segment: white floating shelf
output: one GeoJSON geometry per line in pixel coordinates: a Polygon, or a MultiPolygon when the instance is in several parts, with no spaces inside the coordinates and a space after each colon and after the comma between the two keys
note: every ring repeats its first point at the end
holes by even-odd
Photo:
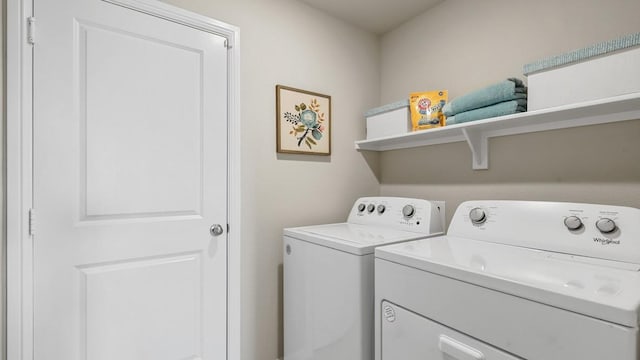
{"type": "Polygon", "coordinates": [[[622,121],[640,119],[640,93],[634,93],[625,95],[545,109],[492,118],[393,136],[367,140],[355,141],[356,150],[383,151],[457,142],[466,141],[471,149],[473,169],[488,169],[488,139],[492,137],[520,134],[567,128],[622,121]]]}

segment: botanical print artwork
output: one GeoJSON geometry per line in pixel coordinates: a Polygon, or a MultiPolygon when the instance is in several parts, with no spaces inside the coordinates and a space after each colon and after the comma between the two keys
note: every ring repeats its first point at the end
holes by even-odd
{"type": "Polygon", "coordinates": [[[330,123],[331,111],[330,96],[278,85],[276,89],[277,104],[277,151],[284,153],[294,153],[326,155],[330,155],[330,123]]]}
{"type": "Polygon", "coordinates": [[[325,120],[325,113],[320,111],[320,106],[316,98],[312,98],[309,107],[304,103],[294,105],[296,113],[286,112],[284,114],[285,120],[293,126],[289,132],[289,134],[296,137],[298,147],[301,147],[303,143],[312,151],[313,147],[318,145],[317,141],[321,140],[324,132],[326,128],[323,124],[325,120]]]}

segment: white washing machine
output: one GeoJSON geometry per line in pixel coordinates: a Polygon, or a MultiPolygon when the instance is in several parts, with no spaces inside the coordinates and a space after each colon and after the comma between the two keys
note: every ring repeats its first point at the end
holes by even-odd
{"type": "Polygon", "coordinates": [[[374,247],[442,234],[444,229],[444,203],[419,199],[384,197],[369,197],[357,199],[345,223],[330,224],[284,229],[284,360],[372,360],[373,354],[374,247]]]}
{"type": "Polygon", "coordinates": [[[590,204],[502,201],[470,201],[459,205],[445,236],[376,248],[375,308],[376,318],[375,360],[495,360],[517,359],[544,360],[640,360],[639,344],[640,271],[640,209],[590,204]]]}

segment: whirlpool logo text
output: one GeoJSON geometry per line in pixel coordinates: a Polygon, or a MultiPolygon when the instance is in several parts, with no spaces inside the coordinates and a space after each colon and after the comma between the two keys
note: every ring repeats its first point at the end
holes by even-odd
{"type": "Polygon", "coordinates": [[[607,238],[594,237],[593,240],[593,241],[602,245],[620,245],[620,240],[615,240],[607,238]]]}

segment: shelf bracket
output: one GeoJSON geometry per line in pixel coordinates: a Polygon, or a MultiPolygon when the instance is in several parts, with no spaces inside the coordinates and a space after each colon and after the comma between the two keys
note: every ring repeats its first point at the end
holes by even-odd
{"type": "Polygon", "coordinates": [[[462,131],[467,142],[470,148],[472,155],[472,168],[475,170],[488,170],[488,138],[484,132],[470,129],[468,128],[463,128],[462,131]]]}

